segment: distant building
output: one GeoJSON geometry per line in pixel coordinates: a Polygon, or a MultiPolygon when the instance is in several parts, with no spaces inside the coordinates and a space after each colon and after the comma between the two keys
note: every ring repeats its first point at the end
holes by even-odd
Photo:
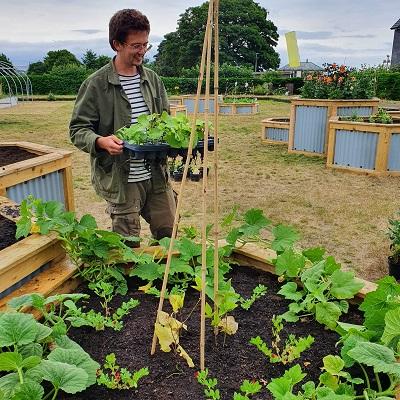
{"type": "Polygon", "coordinates": [[[400,65],[400,19],[390,28],[395,31],[394,32],[394,36],[392,50],[391,62],[391,66],[395,66],[400,65]]]}
{"type": "Polygon", "coordinates": [[[307,58],[306,62],[300,62],[300,66],[298,67],[290,67],[289,64],[279,68],[278,70],[283,76],[288,77],[303,77],[309,73],[314,72],[322,71],[325,70],[321,67],[312,62],[309,62],[307,58]]]}

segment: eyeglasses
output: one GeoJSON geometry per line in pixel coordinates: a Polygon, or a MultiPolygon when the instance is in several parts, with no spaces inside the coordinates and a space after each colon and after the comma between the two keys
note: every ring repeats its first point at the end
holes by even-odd
{"type": "Polygon", "coordinates": [[[123,42],[121,43],[129,47],[133,50],[135,51],[139,51],[143,49],[146,53],[148,51],[152,48],[152,44],[145,43],[143,44],[140,43],[130,44],[123,42]]]}

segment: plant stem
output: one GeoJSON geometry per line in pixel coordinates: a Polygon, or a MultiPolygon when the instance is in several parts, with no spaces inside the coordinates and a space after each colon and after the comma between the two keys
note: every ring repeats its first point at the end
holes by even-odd
{"type": "Polygon", "coordinates": [[[365,377],[368,388],[371,388],[370,381],[366,371],[362,364],[359,363],[359,365],[363,372],[364,376],[365,377]]]}
{"type": "Polygon", "coordinates": [[[58,393],[58,389],[59,388],[55,389],[54,396],[53,394],[52,400],[55,400],[58,393]]]}
{"type": "Polygon", "coordinates": [[[43,400],[47,400],[53,393],[55,389],[53,386],[53,389],[48,393],[47,393],[43,399],[43,400]]]}
{"type": "Polygon", "coordinates": [[[22,385],[24,382],[24,380],[22,372],[22,368],[19,368],[17,369],[20,382],[22,385]]]}
{"type": "Polygon", "coordinates": [[[377,384],[378,390],[380,392],[382,392],[382,387],[379,376],[377,372],[374,372],[377,384]]]}

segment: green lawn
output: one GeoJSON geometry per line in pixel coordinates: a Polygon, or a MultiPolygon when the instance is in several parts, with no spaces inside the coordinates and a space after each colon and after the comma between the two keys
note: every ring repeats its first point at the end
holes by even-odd
{"type": "MultiPolygon", "coordinates": [[[[220,116],[220,155],[219,160],[220,190],[219,194],[221,211],[227,213],[237,203],[241,210],[253,207],[261,208],[274,223],[292,224],[301,232],[301,246],[322,246],[349,268],[354,268],[358,275],[374,281],[386,273],[386,258],[389,252],[386,234],[388,217],[392,217],[399,207],[398,192],[400,177],[374,177],[345,173],[326,169],[323,158],[289,155],[284,145],[263,145],[260,140],[261,130],[260,120],[270,116],[289,116],[289,103],[262,100],[259,114],[248,116],[220,116]]],[[[87,155],[77,150],[69,143],[68,124],[74,102],[60,101],[52,102],[38,101],[18,105],[14,108],[0,109],[0,141],[23,140],[74,150],[73,172],[77,214],[92,213],[102,227],[109,228],[109,222],[104,212],[104,202],[96,196],[90,184],[90,169],[87,155]]],[[[181,224],[199,224],[201,217],[201,183],[188,182],[184,196],[181,224]]],[[[210,175],[210,205],[212,204],[213,170],[210,175]]]]}

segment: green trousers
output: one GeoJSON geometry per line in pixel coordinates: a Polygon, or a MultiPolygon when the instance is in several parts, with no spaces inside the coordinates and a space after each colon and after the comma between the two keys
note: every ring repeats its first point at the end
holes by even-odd
{"type": "Polygon", "coordinates": [[[108,202],[106,212],[110,215],[112,222],[112,230],[126,236],[140,236],[141,225],[140,224],[140,216],[142,216],[149,225],[153,237],[158,240],[164,237],[172,237],[173,224],[176,208],[176,197],[174,192],[169,185],[165,191],[161,192],[153,190],[152,180],[149,179],[144,181],[127,184],[127,201],[121,204],[117,204],[108,202]]]}

